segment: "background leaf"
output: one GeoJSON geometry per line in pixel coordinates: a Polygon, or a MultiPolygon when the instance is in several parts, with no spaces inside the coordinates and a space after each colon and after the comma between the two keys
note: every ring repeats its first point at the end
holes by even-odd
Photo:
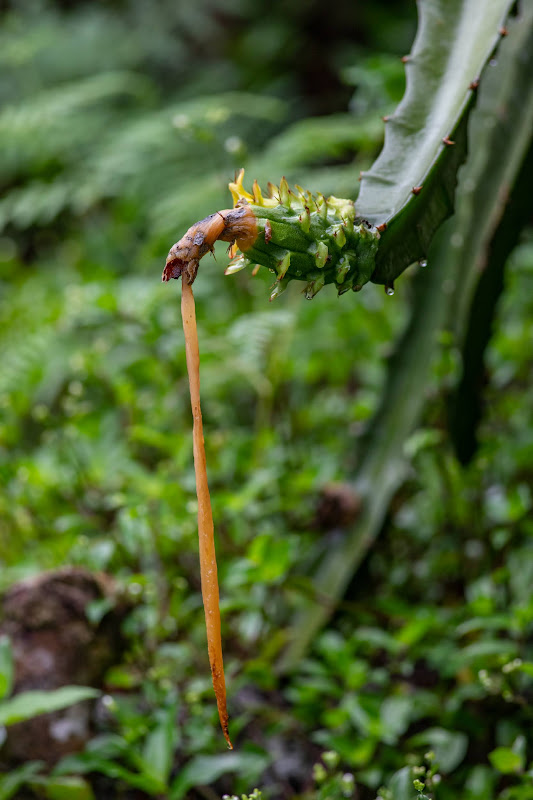
{"type": "Polygon", "coordinates": [[[5,697],[9,695],[11,691],[14,677],[14,669],[13,658],[10,640],[7,636],[0,636],[0,701],[5,697]]]}
{"type": "Polygon", "coordinates": [[[0,724],[8,726],[39,715],[62,709],[87,699],[93,699],[99,696],[100,691],[87,687],[65,686],[56,690],[44,691],[39,690],[23,692],[8,700],[3,701],[0,705],[0,724]]]}

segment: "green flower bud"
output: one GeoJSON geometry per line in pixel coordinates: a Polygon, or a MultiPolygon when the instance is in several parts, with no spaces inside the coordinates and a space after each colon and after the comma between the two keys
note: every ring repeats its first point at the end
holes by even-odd
{"type": "MultiPolygon", "coordinates": [[[[242,182],[245,171],[241,170],[236,181],[229,186],[237,206],[246,206],[257,220],[257,239],[243,251],[249,262],[267,267],[276,273],[279,279],[307,281],[305,296],[313,298],[323,286],[332,283],[340,295],[352,288],[359,290],[370,279],[375,267],[375,259],[380,235],[376,228],[365,221],[356,219],[353,201],[334,197],[325,198],[321,193],[315,196],[297,185],[296,192],[290,191],[287,182],[283,177],[279,187],[269,184],[270,197],[264,198],[256,182],[251,193],[245,190],[242,182]]],[[[282,290],[274,288],[273,295],[277,297],[282,290]]]]}

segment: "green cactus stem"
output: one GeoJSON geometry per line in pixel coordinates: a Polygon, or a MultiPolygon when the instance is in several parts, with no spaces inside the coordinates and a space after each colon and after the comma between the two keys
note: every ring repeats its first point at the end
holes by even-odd
{"type": "Polygon", "coordinates": [[[495,50],[508,31],[506,22],[515,0],[419,0],[419,27],[411,54],[404,58],[408,79],[405,95],[394,114],[388,118],[383,150],[371,169],[362,176],[360,192],[356,202],[312,193],[298,187],[292,192],[283,177],[278,187],[270,184],[268,197],[264,197],[256,181],[250,193],[243,186],[243,169],[230,186],[236,208],[219,212],[194,225],[169,253],[163,280],[185,273],[190,284],[196,276],[199,259],[212,248],[216,239],[234,242],[233,259],[225,273],[230,274],[251,264],[263,265],[277,275],[270,299],[279,296],[291,280],[306,281],[305,296],[312,299],[324,285],[333,284],[339,295],[351,290],[358,291],[368,281],[384,284],[390,295],[395,278],[415,261],[426,262],[429,246],[438,227],[454,212],[457,172],[467,157],[469,116],[486,69],[493,69],[495,50]]]}
{"type": "Polygon", "coordinates": [[[469,138],[468,124],[480,83],[484,82],[486,69],[497,69],[495,55],[501,41],[509,33],[506,22],[515,0],[418,0],[418,29],[411,53],[404,60],[406,71],[406,91],[397,109],[386,121],[384,148],[368,172],[362,173],[357,205],[358,213],[383,231],[372,282],[389,284],[411,264],[427,257],[430,244],[437,229],[454,211],[458,171],[473,148],[469,138]]]}

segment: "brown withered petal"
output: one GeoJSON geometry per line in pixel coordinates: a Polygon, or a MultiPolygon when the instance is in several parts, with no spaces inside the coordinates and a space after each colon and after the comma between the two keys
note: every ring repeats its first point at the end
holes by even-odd
{"type": "Polygon", "coordinates": [[[235,243],[241,251],[245,251],[254,243],[257,236],[257,223],[254,215],[249,207],[244,204],[236,208],[225,209],[209,216],[191,226],[182,238],[172,246],[167,257],[162,279],[165,283],[172,278],[178,278],[184,275],[188,284],[192,285],[197,275],[200,259],[208,252],[213,251],[214,243],[219,240],[235,243]]]}

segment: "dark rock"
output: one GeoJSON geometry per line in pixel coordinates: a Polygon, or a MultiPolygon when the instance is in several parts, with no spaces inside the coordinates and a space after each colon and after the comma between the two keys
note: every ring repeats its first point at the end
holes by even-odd
{"type": "MultiPolygon", "coordinates": [[[[108,668],[119,660],[124,646],[120,628],[129,606],[119,594],[112,579],[102,574],[93,574],[81,568],[64,568],[22,581],[9,588],[0,601],[1,616],[0,633],[8,636],[12,642],[15,664],[15,678],[14,693],[31,690],[53,690],[65,685],[102,686],[104,675],[108,668]],[[108,600],[110,608],[97,623],[91,623],[85,611],[91,602],[108,600]]],[[[52,765],[64,755],[81,750],[91,735],[91,702],[85,701],[61,711],[46,714],[8,728],[7,740],[2,751],[2,759],[12,763],[38,759],[52,765]]]]}

